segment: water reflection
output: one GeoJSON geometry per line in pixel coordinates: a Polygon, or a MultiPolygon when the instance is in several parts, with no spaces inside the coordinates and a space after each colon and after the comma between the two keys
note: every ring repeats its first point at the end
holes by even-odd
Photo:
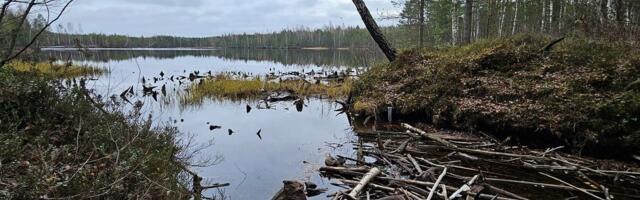
{"type": "MultiPolygon", "coordinates": [[[[235,101],[220,99],[204,99],[200,104],[184,105],[180,103],[180,97],[188,92],[188,79],[183,84],[172,81],[168,77],[188,76],[192,71],[209,72],[237,71],[255,74],[264,74],[274,69],[279,71],[318,70],[363,65],[363,63],[350,65],[344,63],[351,63],[361,58],[346,58],[346,55],[358,57],[344,52],[311,51],[302,53],[282,52],[246,52],[232,55],[226,54],[222,51],[198,51],[176,50],[152,51],[93,51],[94,56],[87,58],[76,52],[60,51],[46,51],[42,53],[62,59],[69,59],[88,64],[100,65],[109,68],[111,72],[87,83],[87,87],[105,97],[118,96],[125,90],[134,94],[128,97],[130,102],[142,101],[145,108],[158,124],[167,122],[178,127],[181,132],[189,134],[183,140],[192,141],[201,146],[207,147],[200,150],[202,157],[222,161],[213,166],[196,168],[199,174],[212,182],[231,183],[231,186],[224,189],[224,194],[231,199],[268,199],[282,186],[282,180],[309,180],[317,183],[322,187],[332,187],[313,170],[322,165],[326,153],[345,155],[354,155],[350,141],[356,141],[347,118],[344,114],[337,115],[335,111],[341,107],[330,101],[311,98],[299,102],[287,101],[271,103],[268,108],[261,107],[259,101],[235,101]],[[144,96],[146,87],[156,87],[154,91],[165,91],[158,94],[144,96]],[[147,86],[143,87],[141,81],[144,76],[147,86]]],[[[325,199],[323,194],[312,199],[325,199]]]]}
{"type": "Polygon", "coordinates": [[[258,49],[222,49],[218,50],[208,49],[165,49],[161,50],[139,49],[115,49],[99,50],[77,51],[73,49],[63,49],[57,50],[53,49],[51,50],[43,51],[41,57],[46,58],[54,58],[66,60],[83,60],[97,62],[122,61],[137,58],[174,59],[178,57],[216,57],[233,61],[267,61],[287,66],[294,65],[313,65],[319,67],[358,67],[369,66],[382,56],[377,50],[369,50],[365,49],[355,50],[280,50],[258,49]]]}

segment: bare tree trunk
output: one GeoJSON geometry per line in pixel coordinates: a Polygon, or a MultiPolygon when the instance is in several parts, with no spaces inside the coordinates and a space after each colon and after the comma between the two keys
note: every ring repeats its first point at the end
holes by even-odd
{"type": "Polygon", "coordinates": [[[463,41],[466,45],[467,44],[471,42],[472,31],[473,21],[473,1],[475,0],[466,0],[465,9],[465,31],[463,41]]]}
{"type": "Polygon", "coordinates": [[[498,37],[502,37],[503,35],[503,31],[505,26],[506,10],[507,7],[506,2],[499,2],[501,9],[499,16],[499,22],[498,33],[498,37]]]}
{"type": "Polygon", "coordinates": [[[517,28],[517,18],[519,17],[518,14],[519,1],[521,0],[516,0],[515,3],[515,8],[513,20],[512,29],[511,35],[515,35],[517,28]]]}
{"type": "Polygon", "coordinates": [[[453,0],[453,3],[454,5],[452,9],[451,20],[451,25],[452,23],[451,30],[451,44],[454,45],[458,42],[458,31],[459,27],[458,20],[458,4],[457,0],[453,0]]]}
{"type": "Polygon", "coordinates": [[[420,19],[419,28],[419,48],[423,48],[424,46],[424,24],[425,20],[424,15],[425,4],[425,0],[420,0],[420,12],[419,21],[420,19]]]}
{"type": "Polygon", "coordinates": [[[607,24],[608,18],[608,1],[610,0],[601,0],[600,3],[600,21],[603,26],[607,24]]]}
{"type": "Polygon", "coordinates": [[[626,39],[626,10],[626,6],[624,0],[616,0],[615,9],[615,13],[616,11],[615,17],[617,24],[617,29],[619,33],[619,34],[622,38],[626,39]]]}
{"type": "Polygon", "coordinates": [[[379,47],[383,52],[388,59],[388,60],[392,62],[396,59],[396,50],[392,46],[387,40],[376,23],[363,0],[352,0],[358,11],[362,19],[370,34],[379,47]]]}
{"type": "Polygon", "coordinates": [[[626,13],[624,0],[616,0],[615,8],[616,14],[615,16],[616,18],[617,23],[622,27],[624,25],[626,13]]]}

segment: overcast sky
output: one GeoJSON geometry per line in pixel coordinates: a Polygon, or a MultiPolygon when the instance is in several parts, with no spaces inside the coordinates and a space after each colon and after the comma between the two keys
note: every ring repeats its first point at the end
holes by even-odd
{"type": "MultiPolygon", "coordinates": [[[[335,25],[358,25],[363,26],[360,18],[351,0],[77,0],[63,17],[60,22],[65,25],[72,24],[75,32],[91,33],[124,34],[137,36],[166,35],[193,36],[210,36],[228,33],[247,33],[275,31],[290,27],[306,26],[315,28],[324,26],[331,23],[335,25]]],[[[375,18],[384,13],[395,13],[399,9],[393,7],[390,0],[365,0],[375,18]]],[[[395,22],[387,20],[378,23],[389,25],[395,22]]]]}

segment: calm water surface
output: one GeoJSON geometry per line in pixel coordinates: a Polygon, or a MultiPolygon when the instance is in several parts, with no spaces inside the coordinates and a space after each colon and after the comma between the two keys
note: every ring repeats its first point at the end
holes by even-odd
{"type": "MultiPolygon", "coordinates": [[[[271,50],[204,50],[170,49],[161,50],[140,49],[136,50],[93,50],[83,54],[72,50],[49,50],[42,52],[48,57],[85,63],[108,68],[112,72],[88,83],[88,87],[94,89],[97,94],[107,97],[118,94],[132,85],[139,93],[142,87],[140,81],[143,77],[147,79],[147,85],[159,86],[166,85],[170,94],[165,97],[159,97],[158,102],[149,97],[134,99],[144,101],[144,111],[152,116],[155,122],[167,123],[178,127],[181,132],[186,134],[180,137],[184,142],[191,141],[193,147],[206,146],[198,155],[197,160],[221,160],[212,166],[193,168],[206,180],[213,183],[231,183],[223,192],[230,199],[269,199],[282,185],[282,181],[287,179],[310,180],[325,187],[330,187],[327,180],[322,180],[314,170],[323,165],[324,155],[328,153],[346,155],[354,155],[350,142],[356,139],[345,115],[338,115],[335,111],[339,106],[327,100],[313,99],[308,100],[302,112],[297,112],[292,102],[282,102],[274,104],[271,109],[256,109],[258,102],[246,101],[213,100],[209,99],[198,105],[181,105],[178,96],[184,94],[187,85],[163,80],[154,83],[151,77],[159,77],[159,72],[164,72],[165,77],[187,75],[197,69],[202,73],[210,71],[214,72],[236,71],[262,75],[273,69],[283,72],[294,71],[329,71],[350,68],[360,70],[372,63],[379,54],[367,52],[335,51],[271,50]],[[224,127],[210,132],[208,124],[224,127]],[[254,108],[248,114],[246,108],[247,104],[254,108]],[[235,133],[229,136],[226,129],[232,129],[235,133]],[[256,134],[257,130],[261,130],[262,140],[256,134]]],[[[325,194],[313,199],[324,199],[325,194]]],[[[218,193],[212,190],[208,193],[218,193]]]]}

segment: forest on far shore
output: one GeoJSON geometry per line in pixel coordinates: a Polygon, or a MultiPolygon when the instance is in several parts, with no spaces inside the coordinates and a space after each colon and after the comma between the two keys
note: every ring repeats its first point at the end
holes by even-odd
{"type": "MultiPolygon", "coordinates": [[[[403,10],[399,15],[384,16],[380,20],[395,20],[400,22],[396,25],[381,28],[394,46],[402,48],[420,47],[419,40],[425,41],[423,45],[434,46],[464,44],[484,39],[508,37],[523,33],[541,33],[556,36],[575,36],[591,38],[603,38],[607,40],[621,40],[630,43],[636,43],[640,34],[640,2],[635,0],[468,0],[394,0],[394,4],[403,10]],[[422,9],[425,19],[419,18],[422,9]]],[[[68,47],[137,48],[174,48],[178,47],[213,48],[269,48],[273,49],[321,47],[330,48],[376,48],[376,44],[369,36],[367,30],[360,26],[330,25],[321,28],[299,27],[270,33],[232,34],[210,37],[144,36],[113,35],[92,33],[83,33],[81,25],[69,24],[49,28],[36,43],[37,47],[61,46],[68,47]]],[[[46,24],[45,16],[39,15],[23,24],[22,32],[17,40],[18,47],[29,42],[37,30],[46,24]]],[[[18,21],[18,14],[7,13],[7,24],[0,32],[11,30],[12,21],[18,21]]]]}

